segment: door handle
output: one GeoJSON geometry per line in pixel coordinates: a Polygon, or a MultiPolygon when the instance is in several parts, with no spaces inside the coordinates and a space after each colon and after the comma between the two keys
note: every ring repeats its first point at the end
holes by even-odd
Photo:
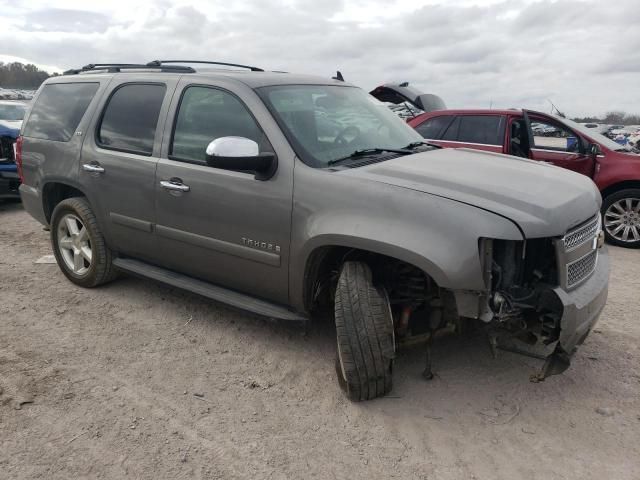
{"type": "Polygon", "coordinates": [[[84,171],[87,171],[93,173],[104,173],[105,169],[99,165],[95,164],[83,164],[82,167],[84,171]]]}
{"type": "Polygon", "coordinates": [[[177,183],[173,181],[166,181],[162,180],[164,181],[160,181],[160,186],[165,189],[170,190],[176,191],[187,192],[190,190],[190,187],[181,183],[177,183]]]}

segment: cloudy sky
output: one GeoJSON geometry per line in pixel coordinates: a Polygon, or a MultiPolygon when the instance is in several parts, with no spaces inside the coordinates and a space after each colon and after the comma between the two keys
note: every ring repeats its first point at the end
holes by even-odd
{"type": "Polygon", "coordinates": [[[347,80],[368,90],[387,81],[407,81],[427,92],[442,95],[449,107],[525,107],[549,110],[548,98],[569,115],[601,114],[612,109],[640,113],[640,6],[637,0],[597,1],[565,0],[554,1],[432,0],[125,0],[94,1],[90,0],[0,0],[0,60],[22,59],[52,69],[64,69],[94,62],[144,62],[158,58],[208,59],[253,64],[264,68],[330,76],[339,68],[347,80]]]}

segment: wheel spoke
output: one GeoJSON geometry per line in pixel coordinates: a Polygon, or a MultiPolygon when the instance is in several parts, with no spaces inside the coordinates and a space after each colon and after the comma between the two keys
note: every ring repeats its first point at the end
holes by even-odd
{"type": "Polygon", "coordinates": [[[621,219],[617,219],[615,220],[605,221],[605,226],[608,227],[609,227],[621,224],[622,222],[622,220],[621,219]]]}
{"type": "Polygon", "coordinates": [[[92,253],[91,249],[87,246],[83,246],[80,250],[81,255],[87,262],[91,263],[92,257],[92,253]]]}
{"type": "Polygon", "coordinates": [[[625,210],[628,212],[632,211],[632,199],[630,198],[626,198],[625,201],[625,210]]]}
{"type": "Polygon", "coordinates": [[[623,235],[622,236],[622,240],[624,241],[628,241],[629,234],[631,229],[630,228],[629,226],[625,226],[624,229],[623,235]]]}
{"type": "Polygon", "coordinates": [[[621,218],[622,216],[622,214],[617,213],[610,210],[609,210],[605,213],[605,217],[621,218]]]}
{"type": "Polygon", "coordinates": [[[70,236],[74,236],[78,235],[79,231],[78,227],[77,222],[74,217],[68,216],[65,219],[65,223],[70,236]]]}
{"type": "Polygon", "coordinates": [[[73,260],[74,262],[74,266],[73,271],[77,273],[84,268],[84,259],[80,251],[79,250],[75,251],[74,250],[74,255],[73,260]]]}
{"type": "Polygon", "coordinates": [[[73,240],[69,237],[68,236],[59,239],[59,245],[61,248],[69,250],[73,248],[73,240]]]}
{"type": "Polygon", "coordinates": [[[616,235],[625,227],[624,224],[619,224],[612,232],[611,230],[611,235],[615,236],[616,235]]]}
{"type": "Polygon", "coordinates": [[[89,239],[88,234],[87,228],[83,226],[82,227],[78,234],[78,239],[80,242],[84,242],[88,240],[89,239]]]}
{"type": "Polygon", "coordinates": [[[615,203],[611,206],[614,208],[621,214],[625,214],[626,212],[624,208],[622,207],[621,202],[622,201],[619,201],[615,203]]]}
{"type": "Polygon", "coordinates": [[[640,240],[640,235],[639,228],[636,226],[631,227],[632,236],[634,241],[640,240]]]}

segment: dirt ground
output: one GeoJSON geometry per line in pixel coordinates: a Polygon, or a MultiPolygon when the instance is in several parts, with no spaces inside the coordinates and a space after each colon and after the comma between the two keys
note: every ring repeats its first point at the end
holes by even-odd
{"type": "Polygon", "coordinates": [[[306,336],[299,327],[254,317],[190,294],[139,279],[125,278],[99,289],[85,290],[69,283],[54,264],[34,264],[35,259],[50,253],[49,235],[16,204],[2,204],[0,212],[0,479],[140,478],[305,479],[596,479],[640,479],[640,301],[639,251],[611,248],[613,270],[609,302],[597,327],[577,354],[568,372],[535,385],[527,380],[537,363],[506,352],[494,360],[484,338],[441,338],[434,351],[436,377],[431,383],[421,379],[423,349],[401,351],[395,367],[395,389],[390,397],[355,405],[344,398],[334,377],[334,333],[329,322],[317,323],[306,336]]]}

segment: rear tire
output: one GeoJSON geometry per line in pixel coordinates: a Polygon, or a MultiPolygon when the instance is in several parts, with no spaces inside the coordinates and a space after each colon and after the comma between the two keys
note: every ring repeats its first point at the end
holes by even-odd
{"type": "Polygon", "coordinates": [[[370,400],[388,394],[392,388],[392,371],[395,346],[393,322],[387,296],[384,290],[375,287],[372,282],[371,269],[363,262],[346,262],[342,268],[335,294],[335,316],[338,356],[336,363],[336,370],[341,387],[352,401],[370,400]]]}
{"type": "Polygon", "coordinates": [[[602,207],[603,223],[603,228],[607,242],[613,245],[629,248],[640,248],[640,189],[626,189],[614,193],[608,196],[604,199],[602,207]]]}
{"type": "Polygon", "coordinates": [[[77,285],[88,288],[95,287],[113,280],[118,275],[112,265],[113,254],[106,244],[95,217],[86,199],[79,197],[62,200],[55,208],[52,214],[50,228],[53,251],[59,266],[66,277],[77,285]]]}

